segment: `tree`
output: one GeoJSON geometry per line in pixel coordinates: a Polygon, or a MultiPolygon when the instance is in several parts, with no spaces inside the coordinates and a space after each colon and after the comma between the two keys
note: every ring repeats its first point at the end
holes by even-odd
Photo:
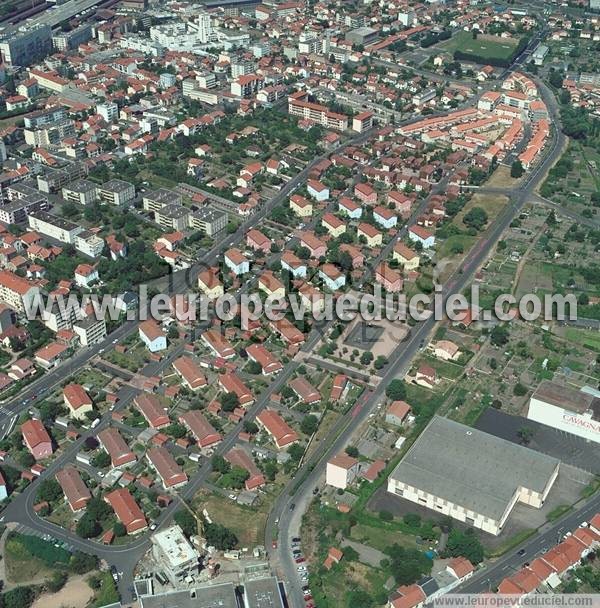
{"type": "Polygon", "coordinates": [[[488,220],[488,216],[486,212],[483,208],[479,207],[474,207],[468,212],[467,212],[463,219],[463,223],[469,228],[479,231],[487,224],[488,220]]]}
{"type": "Polygon", "coordinates": [[[288,453],[293,461],[299,462],[304,454],[305,447],[297,443],[295,443],[288,449],[288,453]]]}
{"type": "Polygon", "coordinates": [[[259,432],[259,428],[257,424],[253,421],[245,420],[243,424],[243,428],[245,432],[251,434],[255,434],[259,432]]]}
{"type": "Polygon", "coordinates": [[[432,561],[422,552],[416,549],[407,549],[395,543],[395,544],[385,550],[390,557],[391,567],[392,573],[397,584],[402,585],[409,585],[420,579],[424,574],[428,574],[431,570],[432,566],[432,561]]]}
{"type": "Polygon", "coordinates": [[[124,524],[120,522],[116,522],[113,527],[113,533],[114,533],[116,537],[122,537],[126,536],[127,532],[127,530],[124,524]]]}
{"type": "Polygon", "coordinates": [[[165,429],[165,433],[176,439],[179,439],[185,437],[187,433],[187,430],[185,426],[179,423],[172,423],[165,429]]]}
{"type": "Polygon", "coordinates": [[[408,526],[414,529],[421,527],[421,518],[419,514],[413,513],[408,513],[403,516],[403,522],[408,526]]]}
{"type": "Polygon", "coordinates": [[[387,397],[395,401],[398,400],[404,400],[406,397],[406,387],[404,381],[397,379],[393,379],[388,385],[385,390],[385,393],[387,397]]]}
{"type": "Polygon", "coordinates": [[[22,452],[18,457],[18,462],[25,468],[29,468],[35,464],[35,459],[30,452],[22,452]]]}
{"type": "Polygon", "coordinates": [[[38,502],[46,501],[50,503],[54,502],[60,499],[63,495],[61,487],[57,481],[53,478],[48,478],[41,482],[38,488],[37,497],[38,502]]]}
{"type": "Polygon", "coordinates": [[[55,593],[59,591],[63,588],[68,579],[68,575],[66,572],[58,571],[54,571],[50,579],[46,583],[47,588],[51,593],[55,593]]]}
{"type": "Polygon", "coordinates": [[[262,373],[262,368],[261,364],[256,361],[249,361],[246,366],[245,369],[246,372],[253,375],[258,375],[262,373]]]}
{"type": "Polygon", "coordinates": [[[238,489],[242,489],[250,475],[246,469],[238,466],[233,466],[230,471],[222,476],[218,483],[219,487],[238,489]]]}
{"type": "Polygon", "coordinates": [[[263,471],[265,475],[269,481],[274,481],[278,472],[278,468],[276,460],[272,459],[269,459],[263,462],[263,471]]]}
{"type": "Polygon", "coordinates": [[[94,520],[99,521],[103,521],[110,517],[113,513],[113,511],[109,504],[107,504],[100,496],[96,496],[89,500],[86,507],[86,514],[89,514],[94,520]]]}
{"type": "Polygon", "coordinates": [[[355,446],[347,446],[345,449],[346,454],[351,457],[356,458],[359,456],[359,451],[357,447],[355,446]]]}
{"type": "Polygon", "coordinates": [[[102,530],[100,525],[87,511],[81,518],[77,524],[76,531],[77,535],[83,538],[92,538],[98,536],[102,530]]]}
{"type": "Polygon", "coordinates": [[[195,517],[188,511],[183,509],[176,512],[174,516],[174,520],[177,525],[181,528],[185,536],[190,537],[196,534],[198,530],[198,524],[195,517]]]}
{"type": "Polygon", "coordinates": [[[513,392],[515,396],[525,396],[528,392],[526,387],[522,384],[519,382],[517,383],[516,383],[513,389],[513,392]]]}
{"type": "Polygon", "coordinates": [[[214,471],[216,471],[222,474],[226,474],[231,470],[231,466],[229,462],[222,456],[218,454],[214,454],[211,459],[211,465],[214,471]]]}
{"type": "Polygon", "coordinates": [[[35,593],[31,586],[20,586],[5,593],[1,596],[3,601],[3,608],[28,608],[32,604],[35,597],[35,593]]]}
{"type": "Polygon", "coordinates": [[[508,343],[509,337],[509,333],[508,328],[504,325],[496,325],[492,330],[490,334],[491,343],[496,346],[503,346],[508,343]]]}
{"type": "Polygon", "coordinates": [[[91,463],[95,468],[104,468],[108,467],[111,463],[111,459],[108,453],[101,451],[92,458],[91,463]]]}
{"type": "Polygon", "coordinates": [[[449,557],[455,557],[462,556],[467,558],[472,564],[476,565],[483,561],[484,555],[484,550],[481,543],[472,529],[468,529],[464,533],[456,529],[452,529],[449,534],[444,556],[449,557]]]}
{"type": "Polygon", "coordinates": [[[234,393],[224,393],[220,398],[220,402],[223,410],[226,412],[230,412],[236,409],[239,405],[239,397],[234,393]]]}
{"type": "Polygon", "coordinates": [[[369,351],[364,351],[361,355],[360,360],[361,364],[365,366],[368,366],[372,362],[374,357],[372,353],[369,351]]]}
{"type": "Polygon", "coordinates": [[[204,527],[204,532],[207,544],[215,547],[219,550],[231,550],[237,545],[238,541],[237,537],[231,530],[220,524],[210,523],[206,523],[204,527]]]}
{"type": "Polygon", "coordinates": [[[525,445],[528,445],[533,437],[535,431],[530,427],[522,427],[518,430],[517,434],[521,443],[525,445]]]}
{"type": "Polygon", "coordinates": [[[524,173],[524,168],[520,160],[517,159],[512,163],[511,168],[510,174],[512,178],[521,178],[524,173]]]}
{"type": "Polygon", "coordinates": [[[98,564],[98,560],[96,556],[85,553],[77,550],[71,557],[69,566],[71,571],[76,574],[84,574],[97,568],[98,564]]]}
{"type": "Polygon", "coordinates": [[[307,435],[311,435],[315,432],[318,427],[319,421],[317,417],[313,414],[309,414],[303,418],[300,427],[301,431],[307,435]]]}

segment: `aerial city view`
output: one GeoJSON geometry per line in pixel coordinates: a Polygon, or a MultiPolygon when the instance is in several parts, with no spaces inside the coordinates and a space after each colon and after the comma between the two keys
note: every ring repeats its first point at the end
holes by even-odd
{"type": "Polygon", "coordinates": [[[0,608],[397,608],[600,607],[600,0],[0,0],[0,608]]]}

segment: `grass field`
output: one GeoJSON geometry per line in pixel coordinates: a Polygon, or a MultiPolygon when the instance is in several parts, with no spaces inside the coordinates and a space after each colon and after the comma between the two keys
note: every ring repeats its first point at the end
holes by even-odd
{"type": "Polygon", "coordinates": [[[272,497],[262,498],[262,503],[256,508],[251,508],[238,505],[230,499],[220,495],[201,493],[196,496],[198,510],[206,509],[212,521],[227,527],[238,537],[240,547],[251,547],[257,544],[261,544],[264,537],[264,531],[269,510],[272,503],[272,497]]]}
{"type": "Polygon", "coordinates": [[[456,216],[452,222],[460,228],[464,230],[463,218],[470,210],[476,207],[484,209],[488,216],[488,223],[495,219],[508,202],[509,198],[501,194],[486,194],[476,193],[460,212],[456,216]]]}
{"type": "Polygon", "coordinates": [[[451,38],[439,46],[452,53],[457,50],[462,52],[476,54],[483,58],[488,59],[496,58],[499,59],[510,59],[515,51],[518,44],[518,40],[507,39],[495,36],[480,35],[474,40],[470,32],[460,31],[451,38]]]}
{"type": "Polygon", "coordinates": [[[600,352],[600,333],[592,330],[581,330],[574,328],[568,328],[565,333],[565,337],[570,341],[579,344],[592,350],[600,352]]]}

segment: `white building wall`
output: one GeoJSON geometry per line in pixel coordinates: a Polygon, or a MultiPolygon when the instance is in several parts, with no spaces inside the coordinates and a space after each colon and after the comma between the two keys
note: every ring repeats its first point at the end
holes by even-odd
{"type": "Polygon", "coordinates": [[[530,400],[527,417],[529,419],[540,423],[584,438],[591,441],[600,442],[600,422],[593,420],[589,414],[581,414],[555,406],[538,399],[534,396],[530,400]]]}

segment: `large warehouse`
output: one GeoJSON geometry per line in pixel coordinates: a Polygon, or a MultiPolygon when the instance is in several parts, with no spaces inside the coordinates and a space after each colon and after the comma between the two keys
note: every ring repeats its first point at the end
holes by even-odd
{"type": "Polygon", "coordinates": [[[527,417],[529,419],[584,438],[596,442],[600,442],[600,398],[592,394],[573,388],[567,387],[551,381],[543,381],[530,399],[527,417]]]}
{"type": "Polygon", "coordinates": [[[556,459],[448,419],[435,416],[388,478],[388,491],[401,497],[495,535],[499,534],[517,501],[538,508],[542,506],[558,474],[560,462],[556,459]]]}

